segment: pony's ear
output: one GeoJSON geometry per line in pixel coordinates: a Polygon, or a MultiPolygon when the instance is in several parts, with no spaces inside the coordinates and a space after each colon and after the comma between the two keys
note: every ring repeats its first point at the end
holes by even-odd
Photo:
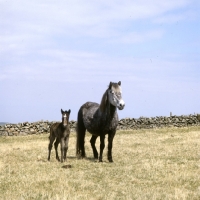
{"type": "Polygon", "coordinates": [[[71,112],[70,108],[68,111],[69,115],[71,112]]]}
{"type": "Polygon", "coordinates": [[[112,82],[110,82],[109,87],[110,90],[112,86],[112,82]]]}
{"type": "Polygon", "coordinates": [[[64,111],[61,109],[61,110],[62,115],[64,111]]]}
{"type": "Polygon", "coordinates": [[[120,82],[119,80],[118,85],[121,86],[121,81],[120,82]]]}

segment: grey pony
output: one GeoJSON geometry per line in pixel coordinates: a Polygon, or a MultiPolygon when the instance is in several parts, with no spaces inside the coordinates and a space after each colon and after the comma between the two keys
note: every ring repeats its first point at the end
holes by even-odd
{"type": "Polygon", "coordinates": [[[76,155],[83,158],[86,156],[84,144],[85,142],[85,136],[86,130],[92,134],[90,141],[93,152],[94,158],[99,160],[99,162],[102,162],[102,158],[103,152],[105,145],[105,135],[108,134],[108,149],[107,158],[109,162],[113,162],[112,153],[113,139],[115,135],[118,123],[117,107],[119,110],[123,110],[125,106],[125,103],[122,98],[121,81],[117,83],[110,82],[109,86],[104,93],[102,97],[100,105],[94,102],[87,102],[81,106],[78,112],[76,132],[77,134],[76,151],[76,155]],[[100,136],[100,154],[98,158],[98,152],[95,146],[95,143],[98,136],[100,136]]]}

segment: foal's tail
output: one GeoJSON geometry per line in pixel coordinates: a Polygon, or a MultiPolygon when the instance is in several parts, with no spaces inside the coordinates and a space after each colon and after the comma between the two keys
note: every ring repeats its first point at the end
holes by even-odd
{"type": "Polygon", "coordinates": [[[82,157],[82,158],[85,157],[85,149],[84,145],[85,133],[86,129],[84,124],[83,121],[83,115],[82,108],[80,108],[78,114],[77,120],[76,131],[77,140],[76,141],[76,155],[82,157]]]}

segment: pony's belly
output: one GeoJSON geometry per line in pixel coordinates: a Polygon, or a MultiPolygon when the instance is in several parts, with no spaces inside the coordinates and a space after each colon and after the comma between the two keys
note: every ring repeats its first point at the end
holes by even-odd
{"type": "Polygon", "coordinates": [[[104,123],[99,121],[98,122],[94,121],[91,120],[90,123],[85,123],[85,127],[89,133],[93,135],[99,136],[103,133],[102,132],[105,134],[106,134],[110,131],[114,130],[118,127],[117,126],[118,123],[114,121],[108,124],[107,125],[105,121],[104,123]]]}
{"type": "Polygon", "coordinates": [[[102,132],[100,128],[98,127],[87,127],[87,131],[91,134],[96,136],[100,136],[102,132]]]}
{"type": "Polygon", "coordinates": [[[96,136],[100,135],[100,131],[99,130],[100,128],[99,123],[91,120],[86,121],[84,122],[85,126],[85,127],[89,133],[91,133],[93,135],[98,135],[96,136]]]}

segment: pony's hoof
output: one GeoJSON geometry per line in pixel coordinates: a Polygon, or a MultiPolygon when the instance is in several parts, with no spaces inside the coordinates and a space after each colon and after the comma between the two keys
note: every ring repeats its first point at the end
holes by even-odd
{"type": "Polygon", "coordinates": [[[108,156],[108,158],[107,158],[109,162],[113,162],[112,156],[108,156]]]}
{"type": "Polygon", "coordinates": [[[94,153],[94,158],[97,159],[98,159],[98,153],[94,153]]]}

